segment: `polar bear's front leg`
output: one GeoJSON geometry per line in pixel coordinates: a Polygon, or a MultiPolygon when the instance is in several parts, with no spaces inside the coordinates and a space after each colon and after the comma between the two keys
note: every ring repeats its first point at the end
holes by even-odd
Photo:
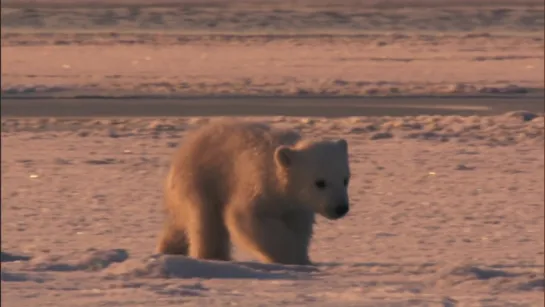
{"type": "Polygon", "coordinates": [[[305,242],[301,242],[301,237],[288,228],[284,222],[279,218],[258,216],[252,212],[234,209],[227,212],[226,217],[227,226],[230,232],[231,238],[244,248],[250,251],[262,261],[266,263],[275,263],[301,265],[307,265],[311,264],[309,260],[306,247],[305,242]]]}
{"type": "Polygon", "coordinates": [[[180,221],[174,221],[172,217],[167,217],[164,223],[163,229],[160,235],[158,243],[156,247],[156,253],[171,254],[188,255],[188,247],[189,245],[187,236],[184,225],[182,226],[180,221]]]}

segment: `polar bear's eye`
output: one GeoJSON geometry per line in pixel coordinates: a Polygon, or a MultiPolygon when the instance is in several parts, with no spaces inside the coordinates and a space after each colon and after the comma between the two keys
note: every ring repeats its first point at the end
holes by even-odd
{"type": "Polygon", "coordinates": [[[326,181],[322,179],[315,181],[315,184],[318,189],[325,189],[326,185],[326,181]]]}

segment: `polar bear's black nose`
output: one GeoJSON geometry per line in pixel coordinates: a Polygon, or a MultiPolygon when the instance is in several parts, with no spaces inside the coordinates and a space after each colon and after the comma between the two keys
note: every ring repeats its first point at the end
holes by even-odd
{"type": "Polygon", "coordinates": [[[342,217],[347,214],[349,210],[349,206],[345,204],[341,204],[343,205],[337,205],[339,206],[335,207],[335,213],[337,216],[338,217],[342,217]]]}

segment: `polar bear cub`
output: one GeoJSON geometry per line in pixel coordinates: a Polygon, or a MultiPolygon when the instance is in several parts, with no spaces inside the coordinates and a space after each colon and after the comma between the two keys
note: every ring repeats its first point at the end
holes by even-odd
{"type": "Polygon", "coordinates": [[[304,140],[297,131],[274,128],[264,123],[229,120],[219,120],[208,124],[188,135],[174,155],[164,188],[164,196],[166,216],[164,226],[157,247],[157,252],[168,254],[180,254],[200,259],[219,260],[230,260],[231,241],[252,254],[261,261],[267,263],[298,264],[302,265],[311,264],[308,253],[316,213],[332,220],[341,218],[349,212],[348,187],[350,176],[347,141],[343,139],[333,140],[304,140]]]}

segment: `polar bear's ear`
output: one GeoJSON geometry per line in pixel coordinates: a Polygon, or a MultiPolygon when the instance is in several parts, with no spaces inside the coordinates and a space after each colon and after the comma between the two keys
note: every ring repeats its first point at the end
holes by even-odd
{"type": "Polygon", "coordinates": [[[335,142],[346,152],[348,152],[348,144],[346,140],[344,139],[340,139],[335,142]]]}
{"type": "Polygon", "coordinates": [[[295,154],[294,150],[287,146],[283,145],[277,147],[274,154],[276,162],[280,165],[287,168],[293,164],[294,152],[295,154]]]}

